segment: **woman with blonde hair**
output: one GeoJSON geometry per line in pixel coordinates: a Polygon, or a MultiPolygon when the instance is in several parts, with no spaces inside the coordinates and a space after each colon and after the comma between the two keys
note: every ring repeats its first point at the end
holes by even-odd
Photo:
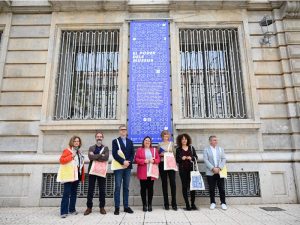
{"type": "Polygon", "coordinates": [[[174,158],[176,156],[175,152],[174,143],[170,141],[170,137],[171,135],[169,131],[164,129],[161,133],[162,142],[158,144],[158,148],[160,156],[159,172],[161,177],[163,194],[164,200],[164,206],[165,210],[169,210],[168,188],[168,177],[169,177],[171,192],[171,198],[172,196],[171,202],[172,208],[173,210],[177,210],[176,196],[176,175],[174,170],[164,170],[164,153],[166,152],[170,152],[174,154],[174,158]]]}

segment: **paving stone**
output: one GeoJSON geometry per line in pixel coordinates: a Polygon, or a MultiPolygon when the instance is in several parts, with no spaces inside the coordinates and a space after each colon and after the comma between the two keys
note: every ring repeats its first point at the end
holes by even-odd
{"type": "Polygon", "coordinates": [[[145,222],[144,225],[165,225],[166,223],[165,222],[159,223],[151,223],[145,222]]]}
{"type": "Polygon", "coordinates": [[[203,222],[191,222],[191,225],[215,225],[215,223],[203,222]]]}
{"type": "Polygon", "coordinates": [[[267,212],[259,208],[261,206],[246,206],[244,205],[232,206],[226,211],[219,209],[211,210],[207,208],[201,208],[196,211],[185,211],[181,209],[177,211],[166,211],[160,208],[154,207],[153,212],[143,212],[139,207],[132,209],[136,212],[133,214],[129,214],[122,212],[117,217],[113,213],[113,207],[107,207],[107,215],[101,215],[98,210],[95,209],[92,214],[85,216],[83,215],[85,208],[81,207],[76,208],[79,214],[75,216],[70,214],[66,219],[61,219],[59,213],[59,208],[55,207],[49,207],[15,208],[0,208],[0,224],[11,225],[38,225],[43,224],[47,225],[53,224],[57,225],[64,224],[87,225],[172,225],[185,225],[189,224],[194,225],[215,225],[219,224],[226,225],[294,225],[300,225],[300,205],[286,205],[282,204],[273,206],[285,209],[287,211],[275,212],[267,212]]]}

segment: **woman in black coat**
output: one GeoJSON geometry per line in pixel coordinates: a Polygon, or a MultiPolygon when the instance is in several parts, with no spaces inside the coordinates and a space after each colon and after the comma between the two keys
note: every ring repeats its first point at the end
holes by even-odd
{"type": "Polygon", "coordinates": [[[188,193],[190,186],[190,182],[191,178],[190,173],[193,169],[193,163],[197,163],[197,159],[198,159],[196,152],[194,148],[191,144],[191,137],[187,134],[182,134],[178,136],[176,140],[177,144],[176,155],[176,160],[178,164],[179,170],[179,174],[181,179],[182,185],[182,192],[186,205],[186,210],[197,210],[197,208],[195,204],[195,191],[190,191],[191,200],[191,204],[190,205],[188,197],[188,193]]]}

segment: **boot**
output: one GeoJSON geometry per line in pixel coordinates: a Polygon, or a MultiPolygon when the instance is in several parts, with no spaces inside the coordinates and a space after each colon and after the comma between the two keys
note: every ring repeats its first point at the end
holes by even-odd
{"type": "Polygon", "coordinates": [[[92,211],[92,209],[91,208],[87,208],[85,212],[84,211],[84,215],[89,215],[92,211]]]}
{"type": "Polygon", "coordinates": [[[106,214],[106,211],[103,206],[102,208],[101,206],[100,210],[100,214],[104,214],[102,215],[106,214]]]}
{"type": "Polygon", "coordinates": [[[152,204],[148,204],[148,211],[151,212],[152,210],[152,204]]]}
{"type": "Polygon", "coordinates": [[[195,192],[191,193],[191,209],[194,210],[198,210],[198,209],[195,204],[195,192]]]}
{"type": "Polygon", "coordinates": [[[186,206],[185,210],[190,211],[191,209],[191,207],[189,203],[188,199],[185,200],[186,206]]]}
{"type": "Polygon", "coordinates": [[[147,205],[143,205],[143,211],[146,212],[148,211],[147,205]]]}
{"type": "Polygon", "coordinates": [[[173,201],[172,199],[172,209],[176,211],[177,211],[177,205],[176,201],[173,201]]]}
{"type": "Polygon", "coordinates": [[[198,209],[194,203],[192,203],[191,208],[193,210],[198,210],[198,209]]]}
{"type": "Polygon", "coordinates": [[[191,207],[189,204],[186,204],[186,206],[185,210],[190,211],[191,211],[192,208],[191,207]]]}
{"type": "Polygon", "coordinates": [[[148,207],[146,206],[148,205],[146,200],[142,199],[143,209],[144,212],[147,212],[148,211],[148,207]]]}

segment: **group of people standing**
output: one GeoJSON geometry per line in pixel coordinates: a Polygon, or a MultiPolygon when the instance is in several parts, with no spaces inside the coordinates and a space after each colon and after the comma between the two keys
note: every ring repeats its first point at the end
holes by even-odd
{"type": "MultiPolygon", "coordinates": [[[[148,173],[149,169],[154,165],[158,166],[159,174],[161,178],[165,211],[170,209],[168,190],[168,179],[171,192],[171,206],[173,210],[177,210],[176,191],[176,170],[165,170],[164,165],[164,154],[172,152],[177,163],[182,186],[182,194],[186,205],[185,210],[198,210],[195,201],[195,191],[190,191],[191,172],[197,162],[198,157],[192,143],[191,137],[187,134],[180,134],[176,139],[176,150],[173,142],[170,141],[171,134],[166,130],[162,131],[161,135],[162,141],[157,147],[153,147],[151,137],[146,136],[140,146],[135,153],[133,142],[127,138],[127,129],[125,125],[120,125],[119,130],[120,136],[112,141],[112,156],[115,161],[121,165],[121,168],[113,171],[115,183],[114,192],[114,204],[115,208],[114,212],[115,216],[120,214],[120,199],[121,185],[123,190],[123,202],[124,212],[129,213],[135,213],[129,206],[129,187],[133,162],[137,164],[137,177],[140,181],[140,191],[143,207],[143,211],[152,211],[153,188],[154,182],[157,178],[148,173]],[[122,151],[122,158],[118,151],[122,151]],[[190,201],[188,199],[190,193],[190,201]]],[[[66,218],[69,214],[74,215],[78,214],[75,208],[79,181],[84,181],[84,157],[80,149],[82,143],[81,138],[77,136],[73,136],[69,143],[69,147],[64,150],[60,158],[60,164],[65,164],[73,161],[75,167],[78,174],[78,179],[70,182],[64,182],[64,190],[61,202],[60,214],[62,218],[66,218]]],[[[226,164],[225,150],[217,145],[217,136],[209,136],[210,146],[204,149],[203,157],[206,169],[206,173],[209,186],[210,200],[211,204],[210,209],[216,208],[215,195],[215,187],[218,187],[220,195],[222,209],[227,209],[225,200],[224,179],[220,177],[220,172],[226,164]]],[[[95,144],[89,148],[88,157],[90,161],[88,169],[88,183],[87,208],[83,215],[88,215],[92,212],[94,191],[96,181],[98,182],[99,192],[99,206],[101,214],[106,214],[105,205],[105,196],[106,178],[97,175],[89,174],[93,161],[107,162],[109,158],[109,148],[103,144],[104,135],[101,131],[95,133],[95,144]]]]}

